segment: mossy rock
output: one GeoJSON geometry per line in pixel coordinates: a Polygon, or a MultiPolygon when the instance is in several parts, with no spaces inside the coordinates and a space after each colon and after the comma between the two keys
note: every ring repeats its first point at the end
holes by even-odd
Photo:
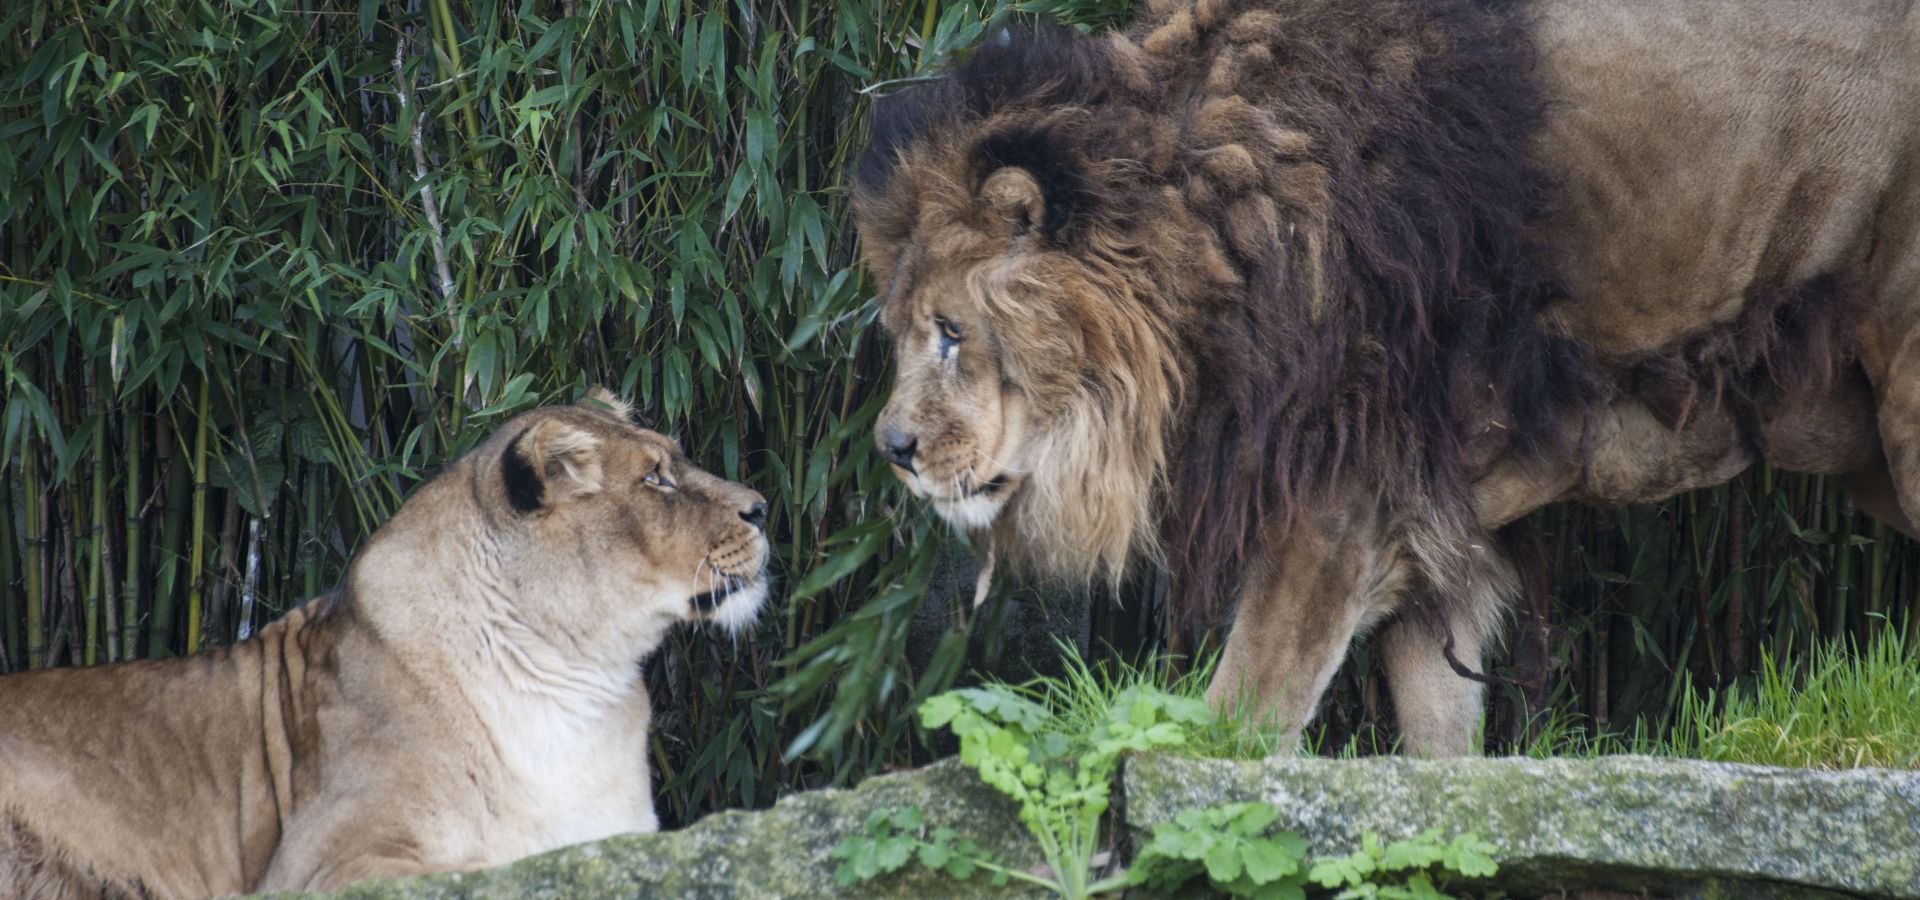
{"type": "Polygon", "coordinates": [[[1831,772],[1622,756],[1588,760],[1468,759],[1425,761],[1396,758],[1341,760],[1282,757],[1251,763],[1150,756],[1129,761],[1124,778],[1128,822],[1138,839],[1185,808],[1263,799],[1281,810],[1277,826],[1298,831],[1317,854],[1350,853],[1369,831],[1391,841],[1437,827],[1447,838],[1471,831],[1496,846],[1501,871],[1490,886],[1529,896],[1601,889],[1664,897],[1805,897],[1850,895],[1920,897],[1920,773],[1874,769],[1831,772]]]}
{"type": "Polygon", "coordinates": [[[364,883],[330,896],[366,900],[425,900],[441,898],[624,898],[653,896],[683,898],[838,897],[1022,897],[1034,892],[991,887],[982,872],[965,884],[911,864],[901,871],[851,888],[837,885],[831,850],[844,838],[861,832],[870,811],[912,804],[921,806],[928,826],[950,826],[1004,859],[1025,867],[1038,861],[1037,849],[1017,820],[1015,806],[952,759],[915,771],[873,778],[850,790],[821,790],[790,795],[763,812],[721,812],[675,832],[622,836],[558,850],[493,870],[364,883]]]}

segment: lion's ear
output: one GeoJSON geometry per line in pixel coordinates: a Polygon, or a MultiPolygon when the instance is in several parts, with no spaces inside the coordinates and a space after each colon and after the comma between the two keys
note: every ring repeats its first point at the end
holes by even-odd
{"type": "Polygon", "coordinates": [[[593,434],[555,418],[540,420],[510,444],[502,459],[502,475],[507,499],[516,511],[526,513],[599,492],[603,476],[599,439],[593,434]]]}
{"type": "Polygon", "coordinates": [[[996,219],[1007,224],[1014,236],[1025,234],[1044,221],[1046,206],[1043,190],[1034,175],[1026,169],[1018,166],[1005,166],[995,171],[985,179],[979,191],[979,200],[984,209],[996,219]]]}

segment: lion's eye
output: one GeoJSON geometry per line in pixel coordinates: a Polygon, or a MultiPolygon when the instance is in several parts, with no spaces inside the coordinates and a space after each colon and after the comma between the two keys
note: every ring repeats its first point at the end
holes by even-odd
{"type": "Polygon", "coordinates": [[[656,468],[645,476],[643,482],[648,485],[664,491],[670,492],[676,489],[677,485],[663,474],[660,469],[656,468]]]}
{"type": "Polygon", "coordinates": [[[960,342],[963,336],[962,328],[954,323],[944,318],[936,318],[935,323],[940,335],[940,352],[943,358],[960,342]]]}

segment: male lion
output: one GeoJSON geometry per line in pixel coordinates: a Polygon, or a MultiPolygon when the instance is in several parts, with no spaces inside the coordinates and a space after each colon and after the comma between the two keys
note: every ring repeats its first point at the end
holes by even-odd
{"type": "Polygon", "coordinates": [[[1296,732],[1307,720],[1352,639],[1376,625],[1407,746],[1425,754],[1471,749],[1481,690],[1450,663],[1483,654],[1515,581],[1491,531],[1556,498],[1630,504],[1725,480],[1760,458],[1786,469],[1842,475],[1866,508],[1911,534],[1920,498],[1920,16],[1905,2],[1552,0],[1502,7],[1457,0],[1153,0],[1126,34],[1015,33],[991,40],[951,73],[882,100],[854,188],[857,222],[899,368],[875,438],[902,478],[950,521],[988,534],[999,555],[1039,572],[1117,579],[1131,559],[1165,563],[1182,607],[1205,615],[1238,605],[1212,696],[1221,704],[1250,689],[1264,714],[1296,732]]]}
{"type": "Polygon", "coordinates": [[[579,406],[543,408],[518,417],[413,495],[357,555],[342,586],[289,612],[249,641],[182,659],[0,677],[0,897],[205,896],[274,889],[329,889],[367,878],[492,866],[574,842],[656,828],[647,763],[648,700],[638,665],[676,621],[706,619],[736,630],[751,623],[765,595],[764,501],[756,492],[693,467],[672,440],[629,424],[624,405],[601,391],[579,406]]]}

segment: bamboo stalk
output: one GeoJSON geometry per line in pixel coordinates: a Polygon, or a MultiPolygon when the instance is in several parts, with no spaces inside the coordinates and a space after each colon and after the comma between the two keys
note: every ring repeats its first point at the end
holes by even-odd
{"type": "Polygon", "coordinates": [[[140,405],[137,399],[125,413],[125,550],[126,562],[123,593],[124,606],[121,618],[121,645],[126,658],[137,656],[142,558],[142,534],[143,504],[141,477],[141,456],[143,451],[144,423],[140,405]]]}
{"type": "Polygon", "coordinates": [[[1723,615],[1725,654],[1729,672],[1736,676],[1746,673],[1748,665],[1749,622],[1747,608],[1747,578],[1748,502],[1744,484],[1736,483],[1730,490],[1728,541],[1725,571],[1731,582],[1728,587],[1726,607],[1723,615]]]}
{"type": "Polygon", "coordinates": [[[161,552],[156,558],[157,577],[153,594],[152,615],[148,631],[148,657],[162,657],[170,654],[178,621],[179,573],[181,561],[190,555],[183,544],[186,537],[192,487],[190,466],[176,453],[174,439],[158,441],[159,465],[166,473],[165,500],[162,515],[160,544],[161,552]]]}
{"type": "MultiPolygon", "coordinates": [[[[60,581],[58,597],[66,601],[58,604],[59,615],[54,639],[49,641],[51,650],[59,649],[58,637],[64,635],[66,639],[67,660],[70,664],[80,662],[82,653],[80,645],[81,630],[79,621],[82,602],[75,562],[79,558],[76,549],[76,535],[78,531],[72,493],[73,483],[69,480],[61,483],[53,493],[61,549],[57,558],[60,581]]],[[[58,664],[58,657],[50,657],[50,664],[58,664]]]]}
{"type": "MultiPolygon", "coordinates": [[[[437,25],[437,41],[452,69],[446,74],[449,80],[456,80],[465,67],[451,12],[446,0],[432,0],[432,13],[437,25]]],[[[471,142],[477,142],[479,138],[479,126],[473,104],[464,104],[462,110],[467,139],[471,142]]],[[[459,87],[460,92],[464,95],[465,87],[459,87]]]]}
{"type": "Polygon", "coordinates": [[[193,476],[192,527],[190,539],[189,590],[186,627],[187,631],[185,652],[190,655],[201,648],[202,614],[204,583],[204,549],[206,529],[207,449],[211,415],[209,390],[212,374],[204,373],[199,387],[192,472],[193,476]]]}
{"type": "Polygon", "coordinates": [[[248,533],[244,572],[241,584],[241,598],[236,635],[236,641],[245,641],[253,635],[253,621],[261,553],[260,519],[256,516],[248,516],[248,533]]]}
{"type": "Polygon", "coordinates": [[[46,586],[44,567],[47,542],[44,497],[37,451],[30,439],[23,449],[22,462],[24,549],[26,601],[27,665],[30,669],[42,668],[46,665],[47,638],[44,619],[46,586]]]}
{"type": "MultiPolygon", "coordinates": [[[[85,613],[84,665],[95,665],[99,660],[98,653],[101,643],[101,608],[105,590],[107,557],[103,544],[107,533],[106,522],[106,417],[99,408],[95,391],[88,385],[89,400],[98,419],[94,428],[91,445],[91,475],[88,565],[88,584],[85,613]]],[[[109,660],[118,654],[110,652],[109,660]]]]}
{"type": "Polygon", "coordinates": [[[206,605],[204,611],[203,642],[206,646],[230,643],[233,589],[240,579],[240,522],[243,517],[243,512],[238,502],[238,490],[227,490],[222,510],[218,554],[209,567],[219,573],[208,585],[206,605]]]}
{"type": "Polygon", "coordinates": [[[0,588],[4,588],[4,593],[0,593],[0,654],[5,657],[0,663],[0,673],[13,671],[23,666],[20,613],[25,605],[25,595],[16,596],[11,592],[20,568],[15,559],[23,557],[14,532],[14,509],[9,460],[0,459],[0,588]]]}
{"type": "Polygon", "coordinates": [[[1851,543],[1854,532],[1854,511],[1851,499],[1843,495],[1830,497],[1835,519],[1832,548],[1834,556],[1829,598],[1831,608],[1830,617],[1833,625],[1830,636],[1838,637],[1852,632],[1860,605],[1853,602],[1855,561],[1855,553],[1851,543]]]}
{"type": "MultiPolygon", "coordinates": [[[[322,548],[326,546],[321,530],[322,494],[326,476],[324,470],[316,468],[309,475],[305,484],[306,496],[303,506],[305,528],[300,537],[302,542],[311,541],[314,548],[322,548]]],[[[301,599],[316,596],[322,588],[322,553],[317,549],[311,552],[301,552],[303,575],[301,599]]]]}

